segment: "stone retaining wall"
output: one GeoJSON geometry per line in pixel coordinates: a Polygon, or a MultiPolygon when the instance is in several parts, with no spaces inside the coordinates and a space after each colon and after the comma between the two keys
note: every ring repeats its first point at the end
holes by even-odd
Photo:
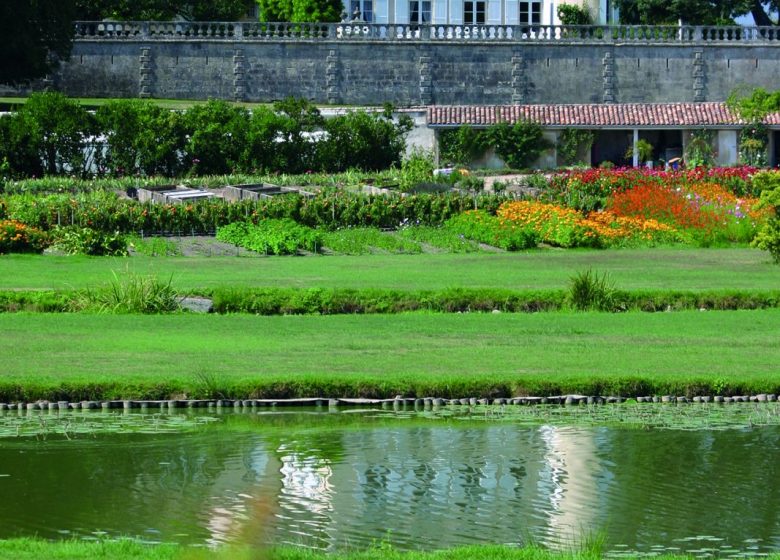
{"type": "Polygon", "coordinates": [[[400,106],[439,104],[575,103],[723,101],[737,85],[760,86],[770,90],[780,88],[780,32],[770,28],[736,28],[727,33],[716,28],[540,27],[531,29],[512,26],[483,26],[475,29],[460,26],[326,25],[261,24],[113,23],[81,23],[70,61],[46,81],[70,96],[99,97],[139,97],[268,101],[294,96],[328,104],[373,105],[390,101],[400,106]]]}

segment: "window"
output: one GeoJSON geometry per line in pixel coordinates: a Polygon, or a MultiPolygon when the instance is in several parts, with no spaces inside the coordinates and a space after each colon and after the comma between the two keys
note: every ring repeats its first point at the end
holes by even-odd
{"type": "Polygon", "coordinates": [[[481,24],[485,24],[485,20],[486,2],[483,0],[464,0],[464,24],[468,25],[481,24]]]}
{"type": "Polygon", "coordinates": [[[432,4],[430,0],[409,0],[409,5],[410,23],[415,24],[415,23],[422,24],[431,22],[431,6],[432,4]]]}
{"type": "Polygon", "coordinates": [[[373,0],[351,0],[350,5],[350,10],[349,19],[358,19],[367,22],[373,22],[373,0]]]}
{"type": "Polygon", "coordinates": [[[541,2],[535,2],[521,1],[519,4],[519,22],[522,24],[541,24],[541,2]]]}

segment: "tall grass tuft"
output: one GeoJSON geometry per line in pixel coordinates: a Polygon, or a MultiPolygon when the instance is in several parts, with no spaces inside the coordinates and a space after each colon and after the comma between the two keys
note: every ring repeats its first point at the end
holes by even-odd
{"type": "Polygon", "coordinates": [[[72,311],[92,311],[100,313],[121,314],[135,313],[150,314],[170,313],[179,310],[180,298],[172,285],[172,276],[166,281],[161,281],[154,275],[147,276],[130,273],[126,273],[121,276],[114,273],[114,279],[106,285],[95,288],[88,288],[80,292],[74,299],[72,306],[72,311]]]}
{"type": "Polygon", "coordinates": [[[616,297],[616,290],[613,282],[607,273],[599,274],[589,269],[583,272],[579,272],[570,278],[568,299],[570,304],[574,309],[582,311],[592,310],[603,311],[615,311],[616,297]]]}

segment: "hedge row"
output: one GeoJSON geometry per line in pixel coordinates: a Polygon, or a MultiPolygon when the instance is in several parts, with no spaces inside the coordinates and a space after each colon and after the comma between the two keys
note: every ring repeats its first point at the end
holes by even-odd
{"type": "MultiPolygon", "coordinates": [[[[261,315],[307,314],[386,314],[416,311],[453,313],[464,312],[533,312],[566,310],[571,308],[568,290],[517,291],[494,289],[452,289],[436,291],[408,291],[368,289],[223,288],[196,293],[213,299],[213,312],[224,314],[231,313],[247,313],[261,315]]],[[[741,310],[775,308],[780,307],[780,291],[761,292],[733,291],[689,292],[649,290],[645,291],[616,291],[612,312],[629,311],[660,312],[698,309],[715,310],[741,310]]],[[[81,291],[0,291],[0,312],[67,312],[75,309],[81,291]]]]}
{"type": "Polygon", "coordinates": [[[90,113],[75,101],[55,92],[33,94],[16,113],[0,118],[0,184],[3,177],[18,178],[62,175],[78,177],[107,176],[159,176],[174,177],[242,172],[302,173],[315,171],[338,172],[349,169],[380,170],[399,164],[405,148],[405,136],[414,126],[408,115],[395,119],[389,106],[382,112],[351,111],[326,120],[316,107],[301,99],[285,99],[272,107],[259,106],[250,111],[223,101],[214,100],[193,106],[182,112],[166,110],[146,100],[114,100],[90,113]]]}

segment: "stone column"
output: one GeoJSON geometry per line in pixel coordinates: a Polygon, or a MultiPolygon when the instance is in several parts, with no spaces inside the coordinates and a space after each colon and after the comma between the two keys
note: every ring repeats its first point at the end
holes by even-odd
{"type": "Polygon", "coordinates": [[[237,48],[234,50],[233,63],[233,72],[234,76],[233,81],[234,101],[245,101],[247,97],[246,84],[246,72],[244,52],[242,48],[237,48]]]}
{"type": "Polygon", "coordinates": [[[338,51],[335,49],[329,49],[326,61],[326,92],[327,102],[330,104],[338,104],[340,100],[339,82],[338,78],[339,64],[338,51]]]}
{"type": "Polygon", "coordinates": [[[151,47],[145,46],[141,48],[141,53],[139,59],[140,64],[139,71],[139,98],[151,98],[152,74],[152,66],[151,47]]]}
{"type": "Polygon", "coordinates": [[[693,71],[693,78],[694,102],[702,102],[706,100],[705,90],[706,74],[706,70],[704,60],[704,54],[703,49],[699,48],[694,50],[693,71]]]}
{"type": "Polygon", "coordinates": [[[635,168],[639,166],[639,151],[638,147],[639,135],[639,129],[633,129],[632,158],[632,166],[635,168]]]}
{"type": "Polygon", "coordinates": [[[604,55],[602,62],[603,92],[603,103],[612,103],[616,102],[615,74],[614,61],[614,55],[612,51],[607,51],[604,55]]]}
{"type": "Polygon", "coordinates": [[[431,67],[432,59],[426,52],[419,57],[419,71],[420,75],[419,80],[420,102],[423,105],[429,105],[433,103],[432,80],[432,69],[431,67]]]}
{"type": "Polygon", "coordinates": [[[525,61],[521,48],[512,49],[511,66],[511,79],[512,95],[511,102],[514,104],[524,104],[527,100],[527,79],[525,71],[525,61]]]}

